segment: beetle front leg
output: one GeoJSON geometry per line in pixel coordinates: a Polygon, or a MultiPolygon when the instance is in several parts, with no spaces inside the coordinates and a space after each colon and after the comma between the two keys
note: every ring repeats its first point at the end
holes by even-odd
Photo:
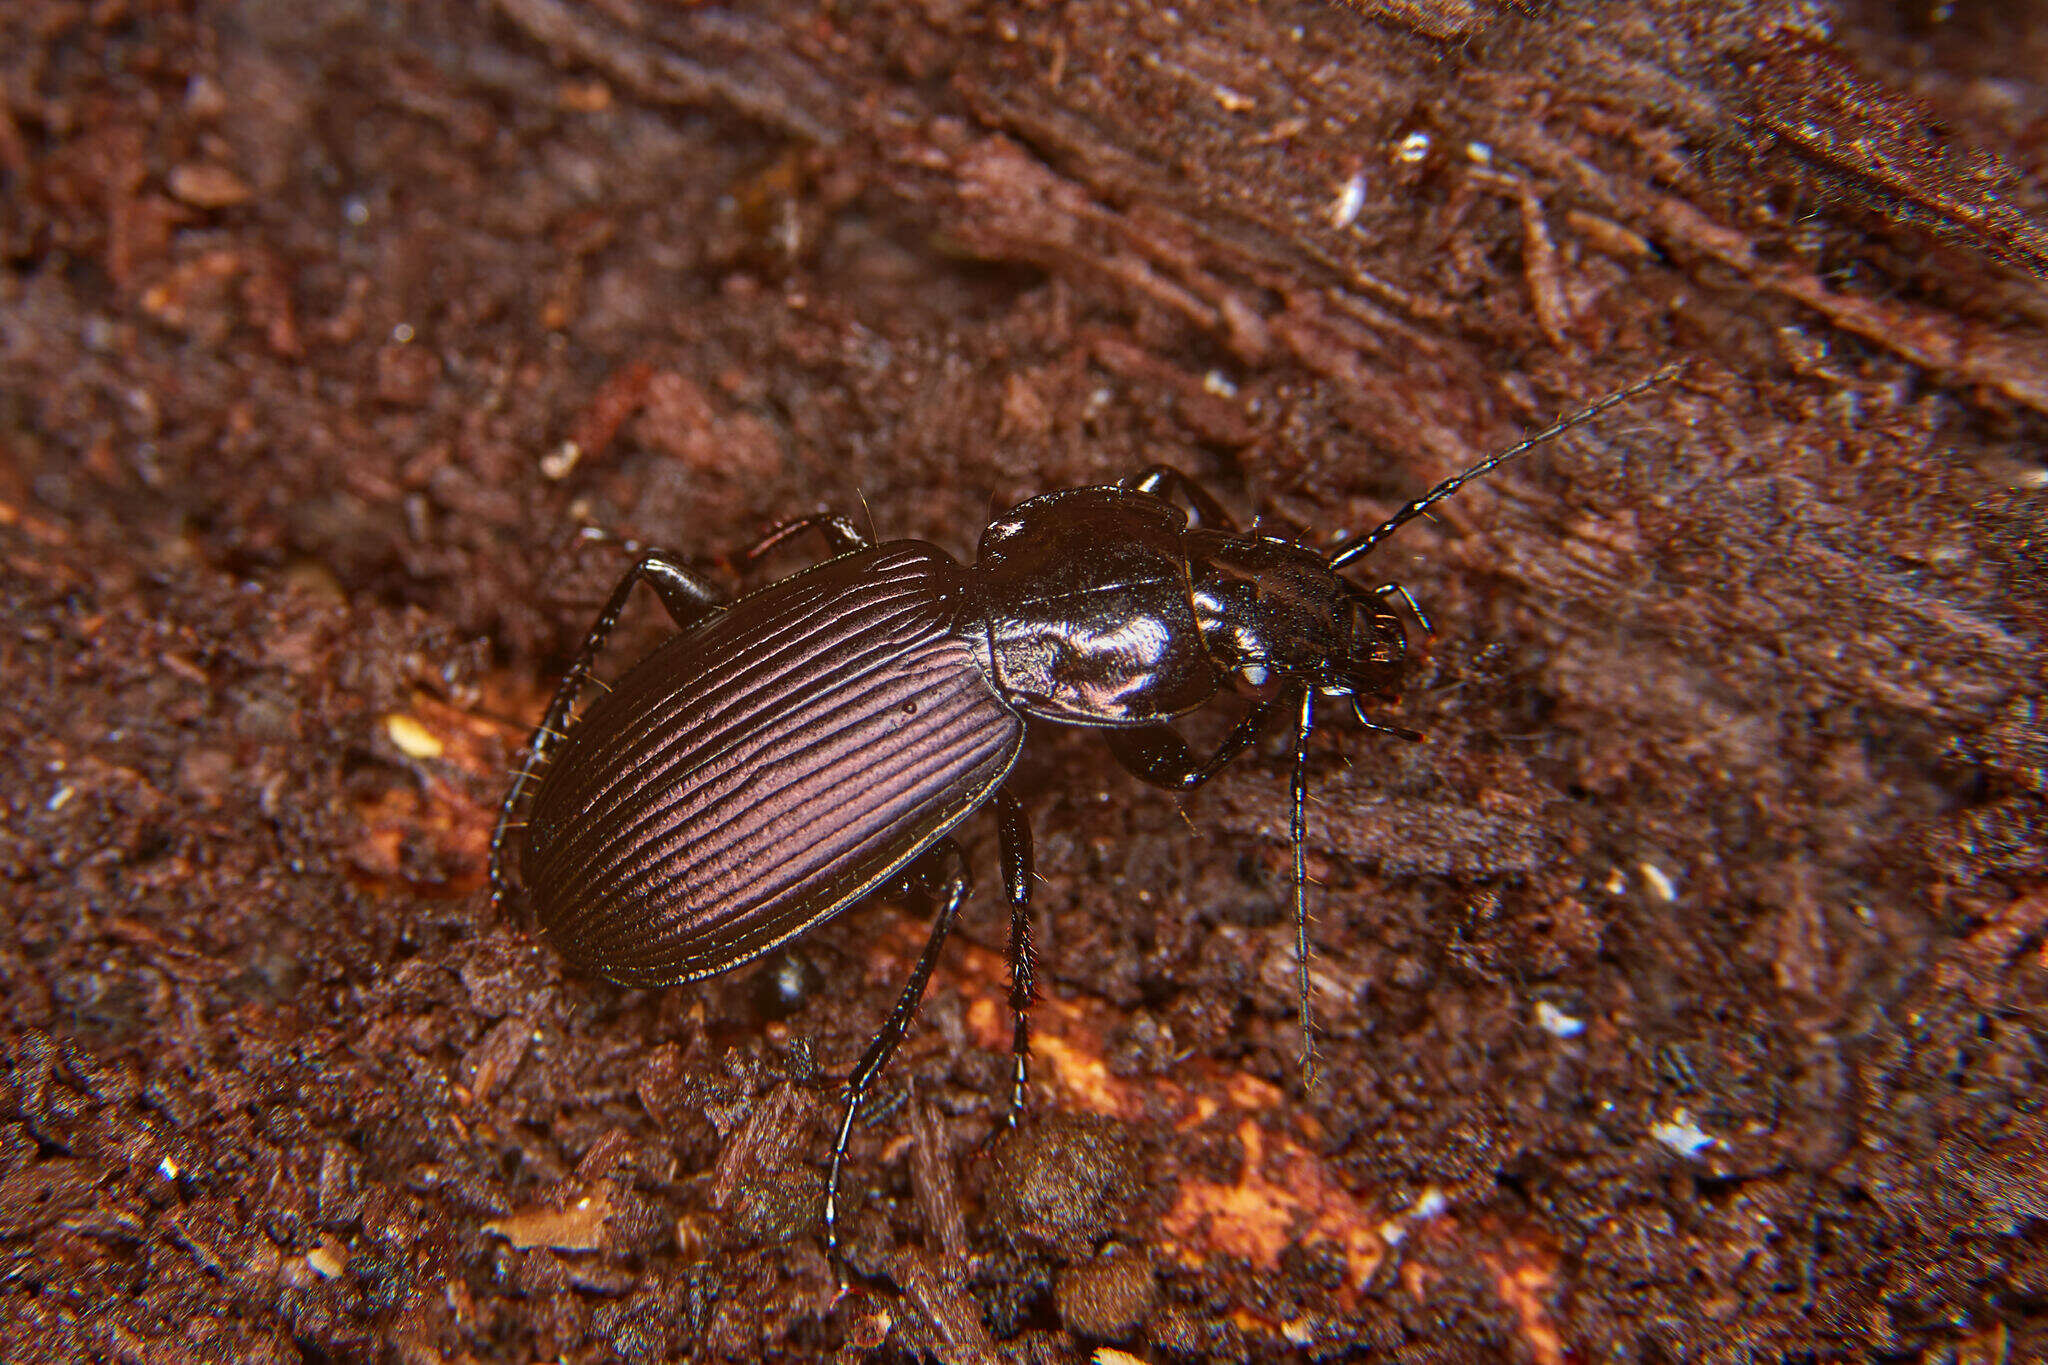
{"type": "Polygon", "coordinates": [[[907,874],[914,888],[936,903],[937,910],[930,936],[895,1007],[850,1074],[846,1104],[833,1144],[824,1207],[826,1249],[836,1258],[838,1252],[837,1218],[839,1182],[855,1119],[864,1096],[900,1044],[927,985],[944,942],[953,925],[969,886],[965,855],[955,841],[943,838],[914,863],[907,874]]]}
{"type": "Polygon", "coordinates": [[[1291,781],[1290,841],[1292,848],[1292,905],[1296,930],[1304,1086],[1314,1085],[1316,1064],[1314,1049],[1308,954],[1305,857],[1308,745],[1314,726],[1314,690],[1303,687],[1297,697],[1283,697],[1254,707],[1207,760],[1198,764],[1179,735],[1167,724],[1108,731],[1110,751],[1129,772],[1146,782],[1172,790],[1188,791],[1200,786],[1251,745],[1266,720],[1284,706],[1297,707],[1291,781]]]}
{"type": "Polygon", "coordinates": [[[1012,907],[1009,953],[1011,978],[1010,1004],[1013,1012],[1013,1086],[1004,1124],[1014,1129],[1028,1100],[1029,1010],[1036,997],[1034,985],[1034,959],[1029,908],[1033,870],[1033,851],[1029,821],[1021,803],[1004,787],[996,792],[999,849],[1006,891],[1012,907]]]}
{"type": "Polygon", "coordinates": [[[1254,706],[1206,760],[1197,763],[1182,737],[1169,725],[1161,724],[1107,730],[1105,739],[1112,754],[1129,773],[1152,785],[1175,791],[1191,791],[1207,782],[1253,743],[1277,704],[1270,702],[1254,706]]]}
{"type": "Polygon", "coordinates": [[[616,585],[605,606],[587,634],[574,662],[562,679],[548,709],[526,746],[526,753],[502,805],[490,842],[489,871],[492,910],[500,911],[506,898],[504,845],[525,792],[536,771],[566,732],[567,722],[598,655],[623,612],[637,583],[647,582],[679,629],[686,630],[722,607],[725,597],[720,589],[667,552],[651,551],[642,554],[616,585]]]}

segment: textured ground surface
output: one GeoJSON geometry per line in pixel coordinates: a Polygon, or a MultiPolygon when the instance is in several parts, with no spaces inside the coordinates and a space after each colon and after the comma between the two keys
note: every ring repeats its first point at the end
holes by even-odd
{"type": "MultiPolygon", "coordinates": [[[[1116,2],[719,10],[638,0],[282,4],[16,0],[0,12],[0,1303],[8,1357],[266,1361],[797,1358],[1065,1359],[1106,1342],[1146,1359],[2010,1361],[2048,1357],[2042,1078],[2048,1070],[2048,738],[2042,709],[2048,412],[2048,13],[2039,2],[1516,5],[1479,0],[1158,8],[1116,2]],[[762,972],[645,994],[581,979],[485,904],[483,843],[508,764],[622,560],[581,525],[678,546],[715,575],[768,523],[828,504],[967,553],[991,505],[1169,460],[1266,518],[1334,535],[1577,402],[1680,357],[1686,377],[1489,481],[1378,557],[1439,623],[1395,720],[1428,734],[1414,746],[1333,726],[1317,740],[1311,842],[1325,1083],[1304,1096],[1295,1067],[1282,751],[1263,748],[1184,806],[1128,781],[1085,734],[1035,733],[1019,775],[1040,844],[1041,1094],[1032,1124],[990,1145],[1005,1092],[1002,917],[984,889],[852,1154],[851,1293],[839,1298],[812,1226],[834,1087],[893,997],[923,932],[902,906],[858,909],[762,972]]],[[[993,830],[975,821],[968,845],[992,887],[993,830]]]]}

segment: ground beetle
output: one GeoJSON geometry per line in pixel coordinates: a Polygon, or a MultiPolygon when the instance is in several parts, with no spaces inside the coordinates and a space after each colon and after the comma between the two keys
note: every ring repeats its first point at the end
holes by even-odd
{"type": "Polygon", "coordinates": [[[1305,889],[1306,757],[1319,697],[1340,698],[1366,728],[1413,736],[1367,718],[1364,701],[1390,695],[1409,658],[1394,584],[1365,590],[1339,573],[1461,484],[1670,376],[1667,368],[1434,487],[1370,532],[1326,552],[1235,525],[1212,495],[1182,473],[1160,465],[1121,485],[1048,492],[1005,513],[983,532],[976,561],[965,566],[924,541],[872,543],[841,515],[810,515],[776,529],[752,553],[806,530],[819,531],[836,557],[733,601],[670,553],[644,553],[619,582],[554,696],[504,802],[490,849],[494,903],[509,895],[505,841],[522,828],[520,878],[542,930],[574,965],[621,984],[646,988],[695,980],[752,961],[881,889],[903,886],[935,904],[935,924],[902,996],[853,1070],[833,1147],[824,1213],[827,1243],[836,1248],[837,1189],[851,1129],[863,1096],[902,1038],[968,887],[965,858],[948,832],[967,815],[994,801],[1003,874],[1012,910],[1013,1124],[1025,1097],[1032,962],[1027,911],[1032,872],[1029,829],[1020,804],[1004,787],[1030,718],[1104,728],[1111,754],[1139,779],[1176,791],[1197,788],[1247,748],[1268,722],[1284,716],[1293,736],[1290,839],[1305,1073],[1313,1078],[1305,889]],[[651,585],[680,630],[626,673],[571,726],[570,717],[600,651],[639,582],[651,585]],[[1207,759],[1196,759],[1168,723],[1227,690],[1248,700],[1250,710],[1207,759]]]}

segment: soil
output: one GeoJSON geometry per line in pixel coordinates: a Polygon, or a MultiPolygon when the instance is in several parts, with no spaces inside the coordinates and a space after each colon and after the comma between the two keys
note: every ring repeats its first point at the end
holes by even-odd
{"type": "MultiPolygon", "coordinates": [[[[2042,641],[2048,629],[2048,6],[2040,2],[1375,0],[1170,8],[1105,1],[712,7],[642,0],[253,4],[213,0],[12,0],[0,27],[0,1287],[8,1359],[163,1361],[756,1360],[2018,1361],[2048,1359],[2048,730],[2042,641]],[[1005,934],[990,819],[962,827],[982,885],[850,1153],[844,1290],[817,1231],[837,1086],[894,999],[925,935],[916,906],[858,907],[774,959],[689,988],[635,992],[576,975],[487,895],[484,848],[509,769],[625,556],[582,528],[673,547],[722,582],[759,582],[802,561],[740,554],[768,525],[828,506],[969,555],[992,507],[1169,462],[1268,526],[1327,543],[1551,417],[1678,359],[1683,375],[1496,473],[1373,556],[1435,623],[1385,736],[1332,722],[1315,736],[1309,838],[1320,1081],[1298,1067],[1283,735],[1183,802],[1130,781],[1086,732],[1034,728],[1015,785],[1037,830],[1035,1106],[1009,1133],[1005,934]]],[[[652,603],[637,607],[615,667],[661,635],[652,603]]]]}

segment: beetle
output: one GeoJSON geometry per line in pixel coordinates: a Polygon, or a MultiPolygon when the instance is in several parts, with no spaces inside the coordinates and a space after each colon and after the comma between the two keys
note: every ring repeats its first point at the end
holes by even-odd
{"type": "Polygon", "coordinates": [[[1142,781],[1180,792],[1199,787],[1247,749],[1267,725],[1284,719],[1292,734],[1292,888],[1305,1085],[1314,1081],[1306,900],[1307,752],[1320,698],[1341,699],[1364,727],[1415,739],[1413,733],[1369,718],[1366,702],[1392,696],[1410,657],[1396,599],[1422,618],[1398,584],[1365,589],[1342,574],[1396,530],[1466,483],[1675,374],[1675,365],[1615,392],[1433,487],[1368,532],[1321,552],[1292,539],[1239,529],[1212,494],[1180,471],[1158,465],[1121,484],[1046,492],[1003,514],[985,528],[971,564],[919,540],[872,543],[845,517],[825,512],[784,523],[749,553],[815,530],[833,557],[734,600],[667,551],[643,552],[614,588],[554,695],[507,793],[490,844],[493,907],[514,895],[506,844],[519,831],[519,883],[543,932],[573,966],[630,987],[672,986],[728,970],[772,952],[871,894],[900,885],[935,905],[932,929],[901,996],[850,1074],[826,1183],[825,1242],[836,1253],[838,1190],[853,1123],[866,1093],[901,1041],[969,887],[965,856],[949,834],[969,814],[992,803],[1009,906],[1013,1070],[1007,1122],[1014,1124],[1026,1098],[1033,964],[1028,915],[1033,852],[1023,807],[1004,785],[1031,719],[1103,729],[1113,758],[1142,781]],[[570,720],[607,639],[639,583],[651,586],[678,630],[570,720]],[[1169,723],[1229,692],[1249,708],[1212,754],[1196,758],[1169,723]]]}

